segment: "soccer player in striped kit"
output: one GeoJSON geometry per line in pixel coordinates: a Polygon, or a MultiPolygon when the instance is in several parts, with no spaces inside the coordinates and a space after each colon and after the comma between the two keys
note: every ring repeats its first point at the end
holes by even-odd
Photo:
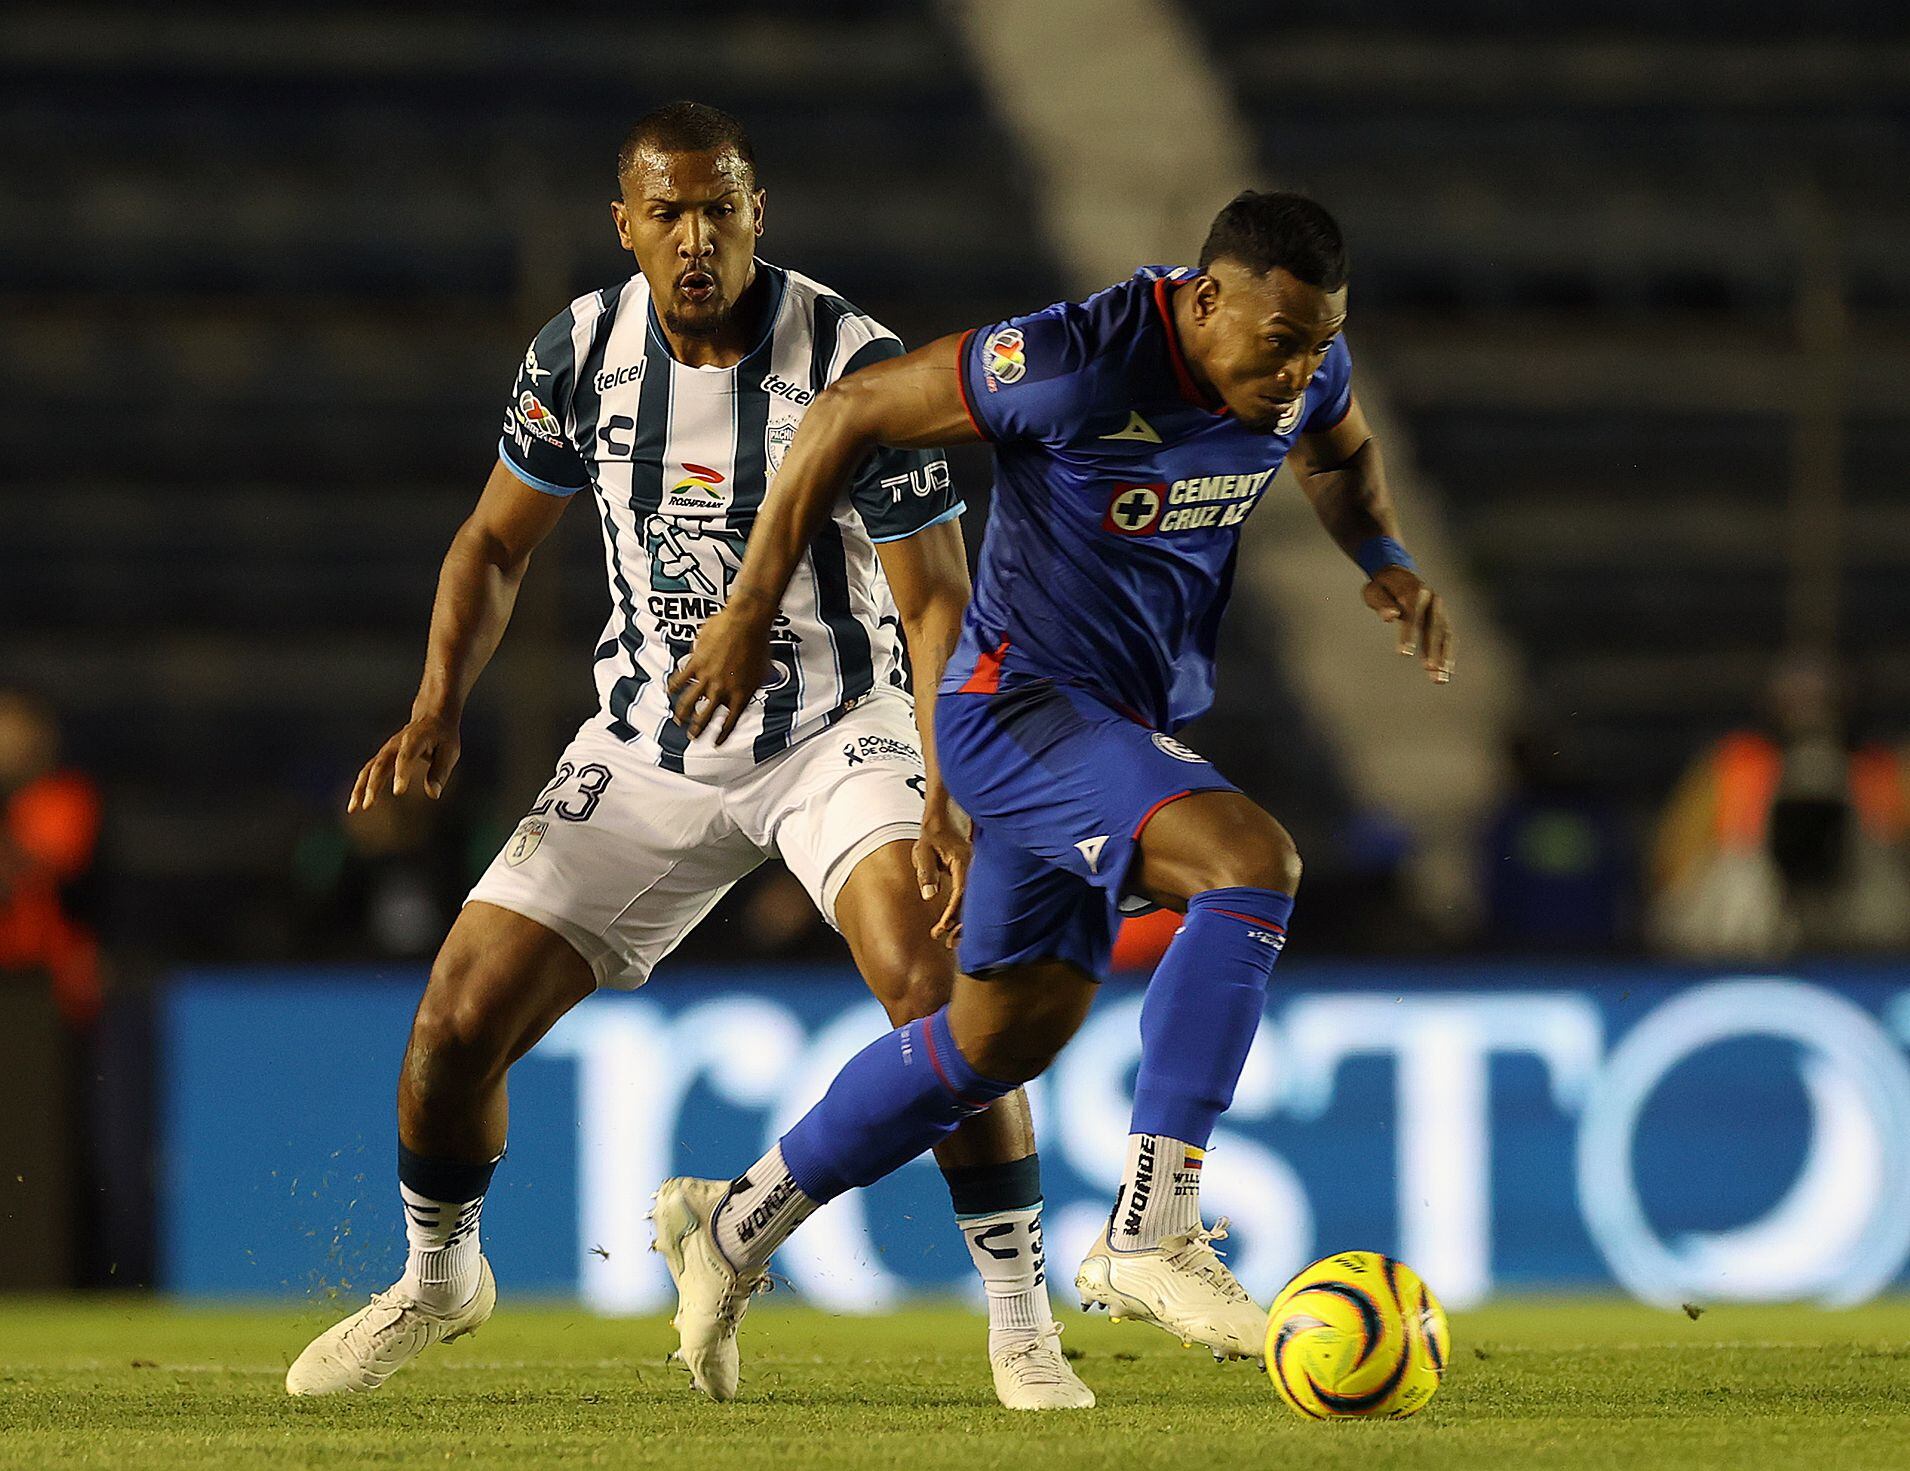
{"type": "MultiPolygon", "coordinates": [[[[877,451],[866,458],[804,552],[768,633],[773,670],[725,746],[693,745],[668,699],[667,678],[727,596],[767,488],[806,408],[834,381],[903,352],[895,336],[820,283],[755,257],[765,209],[746,132],[733,117],[698,103],[675,103],[640,120],[620,151],[616,229],[641,269],[624,283],[581,297],[538,333],[507,403],[498,463],[443,566],[413,719],[362,770],[350,800],[355,810],[417,785],[436,798],[457,759],[460,710],[502,635],[528,558],[578,492],[588,491],[603,529],[612,609],[594,660],[601,708],[577,733],[550,782],[471,894],[437,958],[413,1025],[399,1085],[399,1172],[410,1250],[403,1279],[313,1342],[287,1373],[287,1390],[303,1396],[373,1388],[428,1345],[472,1331],[490,1315],[497,1294],[477,1241],[481,1205],[506,1142],[505,1071],[596,986],[638,987],[731,885],[776,852],[844,936],[866,981],[898,1025],[944,1005],[954,978],[949,950],[969,847],[933,763],[931,707],[970,590],[956,495],[940,450],[877,451]],[[909,639],[920,705],[907,693],[897,621],[909,639]]],[[[997,1394],[1011,1409],[1083,1408],[1094,1400],[1061,1355],[1042,1266],[1039,1171],[1025,1098],[1018,1096],[953,1134],[937,1155],[990,1305],[989,1353],[997,1394]]],[[[688,1362],[697,1388],[722,1401],[737,1392],[734,1339],[688,1362]]]]}

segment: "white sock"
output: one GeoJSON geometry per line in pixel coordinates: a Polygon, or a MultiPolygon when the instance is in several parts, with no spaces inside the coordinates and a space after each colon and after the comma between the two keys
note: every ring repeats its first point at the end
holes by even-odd
{"type": "Polygon", "coordinates": [[[1130,1134],[1126,1168],[1109,1227],[1110,1244],[1116,1249],[1133,1251],[1153,1249],[1168,1237],[1190,1233],[1201,1226],[1199,1191],[1204,1150],[1164,1135],[1130,1134]]]}
{"type": "Polygon", "coordinates": [[[783,1242],[819,1205],[804,1194],[786,1168],[779,1142],[731,1184],[731,1193],[718,1205],[712,1224],[716,1246],[740,1274],[760,1271],[783,1242]]]}
{"type": "Polygon", "coordinates": [[[958,1218],[958,1224],[985,1289],[989,1314],[989,1348],[991,1355],[1010,1343],[1046,1334],[1054,1323],[1047,1292],[1041,1221],[1041,1204],[1038,1200],[1033,1206],[980,1216],[958,1218]]]}
{"type": "Polygon", "coordinates": [[[401,1183],[400,1188],[405,1214],[409,1249],[405,1271],[394,1290],[440,1312],[459,1308],[470,1302],[478,1287],[480,1254],[479,1231],[483,1197],[460,1203],[440,1202],[421,1196],[401,1183]]]}

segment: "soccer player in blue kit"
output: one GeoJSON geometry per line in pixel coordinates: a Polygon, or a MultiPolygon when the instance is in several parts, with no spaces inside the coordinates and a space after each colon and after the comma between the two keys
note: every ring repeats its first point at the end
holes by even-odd
{"type": "Polygon", "coordinates": [[[1220,211],[1195,268],[1148,268],[1098,294],[934,343],[833,385],[808,412],[768,499],[725,610],[710,621],[671,682],[682,721],[721,740],[766,677],[770,619],[817,526],[871,448],[989,440],[998,467],[993,506],[961,642],[933,698],[936,753],[948,789],[975,824],[954,991],[946,1008],[884,1036],[847,1063],[822,1100],[710,1209],[689,1209],[681,1182],[665,1182],[655,1220],[678,1289],[683,1356],[690,1365],[729,1344],[772,1251],[821,1202],[887,1174],[1047,1066],[1083,1020],[1108,962],[1124,899],[1173,908],[1186,916],[1146,992],[1126,1173],[1108,1225],[1075,1279],[1082,1298],[1237,1358],[1261,1354],[1266,1320],[1219,1258],[1199,1211],[1200,1160],[1244,1065],[1285,936],[1302,865],[1287,831],[1172,733],[1212,704],[1217,626],[1231,586],[1240,529],[1288,458],[1326,530],[1365,574],[1364,598],[1436,683],[1451,679],[1455,644],[1443,606],[1400,543],[1379,450],[1351,390],[1344,238],[1326,210],[1297,194],[1245,192],[1220,211]]]}

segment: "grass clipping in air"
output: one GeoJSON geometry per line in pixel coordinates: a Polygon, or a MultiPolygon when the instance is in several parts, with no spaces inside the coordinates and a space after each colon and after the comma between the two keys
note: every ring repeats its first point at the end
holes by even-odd
{"type": "Polygon", "coordinates": [[[1453,1364],[1434,1404],[1410,1422],[1311,1423],[1291,1415],[1252,1365],[1219,1366],[1152,1329],[1065,1315],[1077,1369],[1101,1398],[1097,1410],[1037,1416],[1000,1411],[991,1392],[979,1314],[939,1307],[862,1321],[761,1304],[745,1323],[743,1395],[726,1407],[704,1402],[664,1359],[674,1337],[662,1320],[601,1321],[576,1310],[526,1307],[509,1301],[472,1339],[436,1348],[373,1395],[291,1402],[282,1392],[283,1369],[337,1307],[197,1312],[140,1300],[7,1304],[0,1313],[0,1468],[453,1465],[465,1467],[644,1466],[751,1468],[1087,1468],[1244,1466],[1468,1468],[1835,1466],[1841,1471],[1910,1466],[1910,1303],[1899,1300],[1838,1314],[1803,1308],[1710,1308],[1701,1320],[1614,1302],[1529,1302],[1455,1315],[1453,1364]]]}

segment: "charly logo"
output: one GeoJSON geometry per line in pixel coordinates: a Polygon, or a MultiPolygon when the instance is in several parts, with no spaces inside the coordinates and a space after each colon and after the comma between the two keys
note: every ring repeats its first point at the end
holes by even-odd
{"type": "Polygon", "coordinates": [[[991,334],[984,344],[984,370],[991,392],[997,384],[1005,386],[1017,383],[1025,374],[1027,366],[1024,335],[1019,328],[1004,327],[991,334]]]}
{"type": "Polygon", "coordinates": [[[534,855],[549,827],[548,821],[536,818],[527,818],[518,826],[508,847],[505,856],[507,865],[514,868],[521,865],[534,855]]]}
{"type": "Polygon", "coordinates": [[[563,431],[556,417],[537,397],[533,392],[527,389],[518,396],[517,415],[526,428],[536,437],[549,443],[557,444],[563,442],[563,431]]]}
{"type": "Polygon", "coordinates": [[[531,381],[533,385],[543,376],[549,376],[550,370],[541,368],[534,343],[526,352],[523,368],[525,374],[531,381]]]}
{"type": "Polygon", "coordinates": [[[1297,429],[1306,410],[1306,394],[1302,395],[1287,406],[1276,423],[1274,433],[1280,436],[1289,435],[1297,429]]]}
{"type": "Polygon", "coordinates": [[[1155,732],[1151,734],[1152,743],[1164,753],[1180,761],[1196,764],[1207,764],[1205,758],[1185,745],[1160,732],[1155,732]]]}

